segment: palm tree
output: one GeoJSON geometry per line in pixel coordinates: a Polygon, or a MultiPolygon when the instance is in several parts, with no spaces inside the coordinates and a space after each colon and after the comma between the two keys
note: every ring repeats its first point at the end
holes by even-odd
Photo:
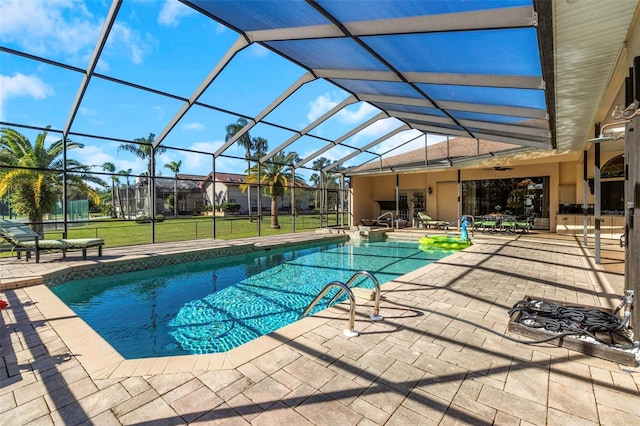
{"type": "Polygon", "coordinates": [[[52,212],[54,208],[63,184],[63,170],[66,170],[67,187],[75,189],[89,196],[98,205],[100,201],[99,193],[86,182],[91,182],[103,187],[107,186],[106,182],[99,178],[90,174],[90,167],[72,159],[67,159],[65,164],[62,158],[66,145],[67,150],[83,147],[85,145],[69,140],[59,140],[52,143],[47,147],[45,143],[50,125],[44,131],[37,135],[33,145],[29,139],[15,130],[8,128],[0,129],[0,167],[0,198],[11,190],[11,201],[12,207],[17,213],[28,216],[31,229],[43,236],[43,221],[44,215],[52,212]]]}
{"type": "Polygon", "coordinates": [[[173,161],[164,165],[164,167],[170,169],[174,174],[174,216],[178,216],[177,209],[178,194],[177,189],[177,176],[180,170],[180,169],[182,162],[181,160],[177,162],[173,161]]]}
{"type": "MultiPolygon", "coordinates": [[[[114,214],[116,212],[115,207],[115,202],[114,198],[115,194],[115,185],[117,180],[116,176],[111,175],[110,177],[111,181],[111,205],[113,206],[113,210],[114,214]]],[[[106,162],[102,164],[102,169],[105,171],[113,174],[114,173],[116,168],[114,164],[110,162],[106,162]]]]}
{"type": "Polygon", "coordinates": [[[121,144],[118,148],[118,151],[125,151],[133,154],[137,157],[147,162],[146,176],[152,177],[148,181],[149,194],[151,199],[149,203],[155,203],[155,185],[152,185],[153,179],[152,170],[155,171],[155,156],[160,155],[166,151],[166,148],[160,147],[153,149],[153,143],[155,139],[155,134],[150,132],[148,138],[137,138],[133,140],[133,142],[121,144]]]}
{"type": "MultiPolygon", "coordinates": [[[[122,216],[124,220],[130,218],[129,190],[130,182],[129,178],[132,172],[132,169],[128,169],[126,170],[121,170],[117,173],[122,176],[126,179],[126,217],[125,214],[125,209],[121,208],[122,212],[122,216]]],[[[121,202],[120,205],[122,206],[121,202]]]]}
{"type": "MultiPolygon", "coordinates": [[[[312,169],[317,171],[320,173],[314,173],[310,176],[310,180],[314,187],[322,191],[324,189],[322,175],[320,171],[331,164],[331,160],[325,157],[318,157],[312,164],[312,169]]],[[[315,190],[315,208],[318,209],[318,190],[315,190]]]]}
{"type": "Polygon", "coordinates": [[[268,142],[266,138],[260,137],[253,137],[252,140],[252,144],[253,154],[251,157],[252,159],[257,160],[266,154],[268,150],[268,142]]]}
{"type": "MultiPolygon", "coordinates": [[[[239,145],[245,149],[245,157],[247,161],[247,169],[251,169],[250,160],[252,157],[252,151],[254,148],[254,143],[248,131],[239,137],[237,141],[239,145]]],[[[230,124],[225,127],[226,134],[225,141],[229,141],[231,139],[248,124],[247,120],[243,118],[239,118],[236,122],[230,124]]],[[[251,210],[251,200],[250,187],[247,185],[247,196],[249,215],[249,220],[252,221],[251,210]]]]}
{"type": "Polygon", "coordinates": [[[265,187],[264,194],[271,197],[271,229],[281,229],[278,220],[278,215],[277,198],[283,196],[287,187],[301,185],[305,183],[303,178],[294,174],[289,166],[297,156],[296,152],[285,153],[280,151],[265,163],[252,167],[247,170],[248,174],[244,182],[240,187],[243,192],[248,189],[251,184],[259,184],[265,187]]]}

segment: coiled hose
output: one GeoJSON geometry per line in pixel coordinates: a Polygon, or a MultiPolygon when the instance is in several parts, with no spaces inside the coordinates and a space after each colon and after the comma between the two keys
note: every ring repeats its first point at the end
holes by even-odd
{"type": "Polygon", "coordinates": [[[631,349],[635,347],[634,343],[625,331],[627,327],[627,318],[623,319],[610,313],[591,308],[572,306],[563,306],[548,302],[532,300],[520,300],[509,311],[510,316],[519,312],[518,322],[522,325],[533,328],[539,328],[556,333],[562,333],[556,337],[571,335],[580,336],[587,336],[604,345],[621,349],[631,349]],[[621,339],[626,344],[618,344],[621,339]]]}

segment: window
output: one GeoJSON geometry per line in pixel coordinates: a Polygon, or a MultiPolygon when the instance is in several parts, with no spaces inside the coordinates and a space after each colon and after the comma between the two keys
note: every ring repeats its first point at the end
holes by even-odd
{"type": "Polygon", "coordinates": [[[525,178],[495,179],[488,180],[466,181],[462,183],[463,195],[463,214],[471,214],[475,216],[479,216],[495,212],[499,209],[502,213],[525,217],[549,218],[548,184],[549,177],[527,177],[525,178]]]}
{"type": "Polygon", "coordinates": [[[604,165],[601,170],[601,207],[603,214],[624,212],[624,154],[613,158],[604,165]]]}

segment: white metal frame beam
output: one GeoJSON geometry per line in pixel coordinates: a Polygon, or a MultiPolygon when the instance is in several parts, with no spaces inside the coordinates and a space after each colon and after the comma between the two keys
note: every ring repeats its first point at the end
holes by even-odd
{"type": "Polygon", "coordinates": [[[351,95],[325,113],[320,117],[312,122],[298,133],[294,135],[286,141],[261,158],[258,162],[263,163],[267,161],[276,154],[292,144],[306,134],[340,111],[347,106],[358,102],[358,100],[355,96],[351,95]]]}
{"type": "Polygon", "coordinates": [[[216,157],[220,155],[259,122],[302,86],[308,82],[314,80],[315,78],[311,72],[306,72],[303,76],[298,79],[295,83],[282,93],[261,112],[231,138],[222,145],[214,154],[216,157]]]}
{"type": "MultiPolygon", "coordinates": [[[[471,86],[504,88],[545,89],[545,85],[544,81],[541,77],[531,76],[494,75],[439,73],[411,72],[403,72],[402,75],[410,82],[417,84],[431,84],[448,85],[471,86]]],[[[313,71],[319,78],[334,79],[342,79],[376,81],[391,82],[404,82],[395,73],[388,71],[351,70],[331,69],[314,69],[313,71]]]]}
{"type": "Polygon", "coordinates": [[[350,154],[334,162],[330,165],[322,169],[322,172],[325,173],[341,164],[358,155],[381,143],[399,133],[406,130],[410,130],[410,126],[404,124],[399,127],[391,131],[379,138],[350,154]]]}
{"type": "Polygon", "coordinates": [[[155,140],[153,144],[153,148],[157,148],[163,141],[169,133],[177,124],[197,101],[200,97],[235,56],[239,52],[249,45],[244,37],[239,37],[214,67],[208,75],[180,109],[155,140]]]}
{"type": "Polygon", "coordinates": [[[63,131],[63,138],[66,138],[74,121],[85,93],[101,55],[117,16],[123,0],[113,0],[107,16],[103,25],[95,48],[90,59],[79,88],[73,103],[63,131]]]}
{"type": "MultiPolygon", "coordinates": [[[[409,17],[344,23],[344,26],[351,35],[355,37],[418,33],[480,30],[531,27],[537,25],[537,15],[531,6],[522,6],[497,9],[490,9],[477,11],[437,14],[425,16],[415,16],[409,17]]],[[[246,32],[246,36],[253,42],[286,41],[293,40],[343,37],[344,33],[333,24],[284,28],[246,32]]]]}
{"type": "Polygon", "coordinates": [[[385,112],[381,112],[358,126],[352,129],[334,141],[331,142],[324,147],[316,151],[310,155],[301,160],[296,164],[294,166],[295,168],[299,168],[314,158],[322,154],[333,147],[341,144],[341,143],[357,133],[361,131],[375,122],[389,117],[385,112]]]}

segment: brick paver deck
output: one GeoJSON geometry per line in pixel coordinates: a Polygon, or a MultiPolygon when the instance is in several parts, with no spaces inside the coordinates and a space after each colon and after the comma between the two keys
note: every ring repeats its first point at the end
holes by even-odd
{"type": "MultiPolygon", "coordinates": [[[[348,339],[342,334],[346,326],[346,308],[337,306],[224,354],[137,360],[124,360],[60,303],[43,284],[12,289],[12,283],[34,283],[48,271],[83,263],[72,255],[66,261],[44,255],[42,264],[7,259],[0,262],[1,298],[11,303],[2,313],[0,333],[0,423],[8,425],[37,424],[129,424],[146,425],[209,424],[418,425],[441,424],[640,424],[640,370],[547,344],[529,345],[503,338],[508,322],[507,310],[526,295],[605,307],[617,303],[617,294],[600,269],[593,266],[589,252],[572,239],[542,239],[534,235],[502,238],[476,235],[473,247],[383,285],[382,322],[374,323],[368,319],[371,307],[358,305],[356,327],[361,336],[348,339]]],[[[170,244],[130,249],[104,249],[106,258],[176,250],[170,244]]],[[[97,266],[100,261],[91,257],[87,264],[97,266]]]]}

